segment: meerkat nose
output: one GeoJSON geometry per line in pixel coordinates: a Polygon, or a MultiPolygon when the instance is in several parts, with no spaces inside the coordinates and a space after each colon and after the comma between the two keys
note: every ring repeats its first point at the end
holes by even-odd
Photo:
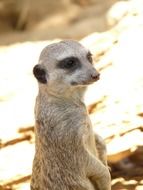
{"type": "Polygon", "coordinates": [[[98,73],[94,74],[91,74],[91,78],[96,81],[99,80],[100,76],[100,74],[98,73]]]}

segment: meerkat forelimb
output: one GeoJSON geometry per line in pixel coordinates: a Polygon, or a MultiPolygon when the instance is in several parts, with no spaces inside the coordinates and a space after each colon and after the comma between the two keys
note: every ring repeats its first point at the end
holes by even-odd
{"type": "Polygon", "coordinates": [[[105,146],[101,139],[98,135],[94,135],[92,127],[85,104],[84,104],[83,99],[84,93],[87,85],[91,84],[99,79],[99,74],[94,67],[91,53],[84,47],[76,41],[66,40],[49,45],[42,51],[39,59],[39,63],[34,67],[33,72],[38,82],[39,90],[35,106],[35,136],[36,140],[35,145],[35,155],[33,163],[33,167],[31,183],[31,190],[111,190],[110,180],[111,182],[110,175],[107,164],[105,146]]]}
{"type": "Polygon", "coordinates": [[[107,166],[107,152],[106,145],[104,141],[101,136],[97,135],[99,134],[94,133],[95,137],[95,141],[97,152],[98,152],[98,156],[99,160],[101,160],[104,165],[107,166]]]}

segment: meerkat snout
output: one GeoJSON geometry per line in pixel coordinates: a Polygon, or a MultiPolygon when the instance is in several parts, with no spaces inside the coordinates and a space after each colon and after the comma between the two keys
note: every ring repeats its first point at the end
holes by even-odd
{"type": "Polygon", "coordinates": [[[95,81],[99,80],[100,76],[100,73],[95,73],[97,74],[91,74],[91,78],[95,81]]]}

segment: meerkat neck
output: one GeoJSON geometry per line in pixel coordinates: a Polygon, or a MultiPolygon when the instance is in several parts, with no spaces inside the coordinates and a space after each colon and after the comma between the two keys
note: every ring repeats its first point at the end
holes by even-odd
{"type": "Polygon", "coordinates": [[[57,99],[57,101],[61,100],[66,101],[70,101],[77,104],[82,102],[83,104],[84,102],[84,95],[86,88],[87,87],[82,87],[74,89],[69,89],[66,91],[60,93],[56,92],[53,91],[49,89],[44,85],[43,85],[38,88],[41,89],[42,87],[42,90],[39,90],[39,93],[40,97],[46,101],[46,99],[49,101],[54,101],[54,103],[57,99]]]}

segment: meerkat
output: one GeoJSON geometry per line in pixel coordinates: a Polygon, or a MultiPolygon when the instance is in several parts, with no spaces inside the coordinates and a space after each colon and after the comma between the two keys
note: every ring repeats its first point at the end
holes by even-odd
{"type": "Polygon", "coordinates": [[[101,137],[93,133],[92,125],[88,115],[88,112],[83,100],[84,94],[86,87],[99,79],[99,74],[94,67],[91,53],[78,42],[71,40],[67,40],[55,43],[54,43],[44,48],[41,53],[38,64],[33,67],[33,72],[38,82],[39,90],[35,106],[35,145],[36,143],[31,182],[31,190],[111,190],[110,180],[111,180],[106,157],[106,147],[101,137]]]}

